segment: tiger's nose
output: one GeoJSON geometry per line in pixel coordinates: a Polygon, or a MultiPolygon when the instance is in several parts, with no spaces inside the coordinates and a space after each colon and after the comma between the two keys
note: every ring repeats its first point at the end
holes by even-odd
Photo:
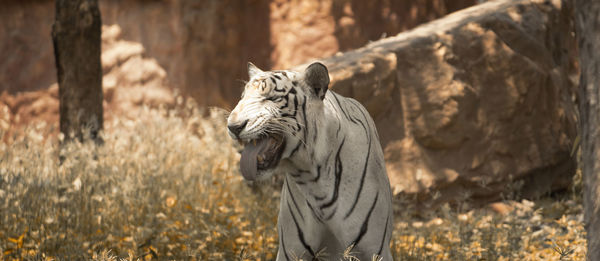
{"type": "Polygon", "coordinates": [[[245,127],[247,125],[248,121],[249,120],[246,120],[240,123],[234,124],[228,124],[228,127],[229,131],[237,137],[245,127]]]}

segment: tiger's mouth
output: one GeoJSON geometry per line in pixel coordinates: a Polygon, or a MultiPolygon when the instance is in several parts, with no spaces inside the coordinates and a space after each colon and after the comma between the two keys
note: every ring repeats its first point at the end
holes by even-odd
{"type": "Polygon", "coordinates": [[[270,169],[276,167],[279,162],[285,146],[285,140],[283,136],[275,134],[271,134],[268,136],[246,142],[241,142],[244,144],[244,148],[241,153],[240,166],[241,173],[246,180],[252,181],[257,179],[257,175],[259,171],[270,169]]]}

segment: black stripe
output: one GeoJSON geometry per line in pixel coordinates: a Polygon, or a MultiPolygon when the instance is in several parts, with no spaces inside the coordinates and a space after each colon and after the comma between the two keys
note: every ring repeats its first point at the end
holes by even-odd
{"type": "Polygon", "coordinates": [[[297,114],[298,102],[297,95],[294,95],[293,102],[294,100],[294,115],[293,113],[294,118],[295,118],[297,114]]]}
{"type": "Polygon", "coordinates": [[[375,161],[377,165],[380,169],[385,169],[384,163],[383,165],[381,161],[379,158],[376,158],[375,161]]]}
{"type": "Polygon", "coordinates": [[[347,119],[351,119],[350,118],[346,113],[339,100],[337,96],[338,96],[338,95],[332,92],[334,94],[333,96],[335,99],[341,112],[342,112],[347,119]]]}
{"type": "MultiPolygon", "coordinates": [[[[293,101],[293,114],[287,113],[288,112],[281,113],[280,117],[290,117],[295,119],[297,114],[297,107],[298,103],[297,96],[294,96],[293,101]]],[[[289,101],[289,97],[287,97],[286,100],[289,101]]],[[[286,101],[286,106],[284,107],[287,107],[288,103],[286,101]]]]}
{"type": "Polygon", "coordinates": [[[341,179],[341,175],[343,168],[343,166],[340,157],[340,153],[345,141],[345,136],[339,147],[336,155],[335,164],[335,185],[333,194],[331,200],[321,206],[321,210],[324,210],[323,209],[331,206],[337,201],[339,188],[341,179]]]}
{"type": "Polygon", "coordinates": [[[315,199],[319,201],[322,200],[326,198],[326,196],[320,196],[312,195],[315,199]]]}
{"type": "Polygon", "coordinates": [[[294,95],[293,100],[294,103],[293,108],[293,115],[292,115],[294,118],[294,120],[297,114],[297,110],[298,102],[297,95],[294,95]]]}
{"type": "Polygon", "coordinates": [[[282,228],[280,224],[279,225],[279,236],[281,243],[282,248],[285,256],[286,260],[290,260],[290,259],[287,253],[287,249],[286,251],[283,235],[282,228]]]}
{"type": "Polygon", "coordinates": [[[275,74],[272,76],[275,77],[277,80],[281,80],[281,77],[275,74]]]}
{"type": "Polygon", "coordinates": [[[308,126],[306,115],[306,99],[304,99],[304,102],[302,104],[302,110],[304,121],[304,132],[303,130],[304,136],[304,140],[306,143],[307,137],[306,139],[308,126]]]}
{"type": "Polygon", "coordinates": [[[307,199],[306,202],[306,203],[312,211],[313,214],[320,223],[323,223],[322,219],[322,215],[321,213],[317,213],[315,209],[313,207],[307,199]]]}
{"type": "MultiPolygon", "coordinates": [[[[265,100],[273,101],[274,102],[278,102],[282,100],[284,98],[280,96],[272,96],[270,97],[265,98],[265,100]]],[[[278,109],[281,109],[286,106],[283,106],[278,109]]]]}
{"type": "Polygon", "coordinates": [[[327,217],[325,217],[325,220],[329,220],[333,217],[336,212],[337,208],[337,207],[336,205],[327,217]]]}
{"type": "MultiPolygon", "coordinates": [[[[363,188],[368,166],[371,149],[372,143],[372,138],[370,134],[370,130],[367,129],[367,128],[362,121],[359,121],[363,127],[365,132],[365,134],[368,140],[368,149],[362,174],[360,181],[359,186],[358,192],[355,195],[354,203],[353,204],[349,211],[348,211],[344,217],[344,219],[348,218],[351,215],[357,204],[361,193],[363,188]]],[[[363,111],[359,109],[365,119],[366,121],[367,119],[363,111]]]]}
{"type": "Polygon", "coordinates": [[[276,80],[274,78],[270,77],[270,81],[271,80],[273,84],[276,84],[276,80]]]}
{"type": "Polygon", "coordinates": [[[275,90],[277,92],[286,92],[285,88],[279,88],[278,89],[279,85],[275,85],[274,91],[275,90]]]}
{"type": "Polygon", "coordinates": [[[296,147],[291,151],[293,152],[291,152],[289,157],[291,157],[297,152],[299,148],[302,143],[300,142],[298,142],[296,147]]]}
{"type": "Polygon", "coordinates": [[[390,216],[388,212],[388,214],[386,221],[385,228],[383,236],[378,253],[378,256],[382,256],[381,255],[383,248],[384,242],[386,241],[386,237],[388,229],[388,225],[390,216]]]}
{"type": "Polygon", "coordinates": [[[313,121],[314,130],[313,139],[313,143],[316,144],[317,142],[318,130],[316,121],[313,121]]]}
{"type": "Polygon", "coordinates": [[[285,103],[281,106],[279,108],[279,110],[281,110],[286,107],[288,106],[289,102],[289,97],[286,95],[282,96],[283,99],[284,97],[285,103]]]}
{"type": "Polygon", "coordinates": [[[298,81],[292,81],[292,83],[295,87],[296,85],[297,87],[298,81]]]}
{"type": "Polygon", "coordinates": [[[321,165],[317,165],[317,175],[313,180],[312,178],[311,182],[316,182],[320,179],[321,173],[321,165]]]}
{"type": "MultiPolygon", "coordinates": [[[[370,122],[365,114],[366,108],[359,103],[359,102],[355,100],[351,100],[352,103],[357,110],[360,111],[364,118],[367,124],[371,129],[375,129],[376,128],[372,128],[371,124],[371,120],[370,122]]],[[[368,115],[368,112],[367,113],[368,115]]]]}
{"type": "Polygon", "coordinates": [[[297,92],[295,88],[290,88],[290,89],[288,93],[297,94],[297,92]]]}
{"type": "MultiPolygon", "coordinates": [[[[286,178],[286,181],[285,181],[288,192],[288,193],[290,196],[294,205],[302,220],[304,221],[304,218],[301,211],[300,210],[294,197],[292,193],[291,189],[289,185],[289,180],[288,182],[286,178]]],[[[287,202],[288,204],[290,203],[288,202],[287,202]]]]}
{"type": "MultiPolygon", "coordinates": [[[[350,115],[349,120],[353,123],[358,125],[359,123],[362,124],[362,122],[361,122],[356,118],[352,116],[352,114],[350,114],[351,116],[350,115]]],[[[364,128],[364,123],[363,126],[364,128]]]]}
{"type": "Polygon", "coordinates": [[[378,192],[379,192],[378,190],[374,200],[374,201],[367,215],[365,220],[362,225],[358,236],[353,242],[355,242],[352,244],[356,247],[362,238],[366,233],[368,229],[368,223],[370,219],[370,217],[377,203],[378,196],[378,192]]]}
{"type": "Polygon", "coordinates": [[[291,209],[291,208],[288,203],[287,205],[294,222],[298,233],[299,239],[301,243],[304,247],[312,256],[313,257],[315,256],[314,252],[306,242],[302,231],[298,223],[296,218],[291,209]]]}

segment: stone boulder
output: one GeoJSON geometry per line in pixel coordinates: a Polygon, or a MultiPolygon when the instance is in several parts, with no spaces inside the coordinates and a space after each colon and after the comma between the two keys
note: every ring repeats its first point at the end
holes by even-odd
{"type": "Polygon", "coordinates": [[[535,197],[553,190],[564,189],[570,182],[575,170],[575,159],[570,154],[576,134],[576,109],[574,101],[577,73],[574,34],[572,26],[572,8],[567,1],[523,1],[502,0],[489,2],[460,11],[393,37],[370,43],[365,47],[322,60],[329,67],[332,80],[331,88],[341,94],[355,98],[365,105],[376,122],[385,154],[388,173],[395,193],[417,199],[425,207],[441,202],[471,202],[480,203],[516,196],[535,197]]]}

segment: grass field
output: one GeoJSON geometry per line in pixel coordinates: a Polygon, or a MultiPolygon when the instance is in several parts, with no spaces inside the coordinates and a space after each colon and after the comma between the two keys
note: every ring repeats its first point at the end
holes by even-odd
{"type": "MultiPolygon", "coordinates": [[[[215,111],[202,112],[191,104],[176,110],[144,110],[136,120],[117,119],[105,123],[104,146],[96,147],[88,143],[72,143],[60,150],[58,145],[60,137],[49,135],[53,128],[42,124],[28,127],[22,134],[4,138],[0,146],[0,259],[17,260],[117,260],[121,259],[132,260],[273,260],[277,249],[276,219],[280,192],[272,183],[250,186],[243,182],[238,170],[239,153],[226,132],[224,113],[215,111]],[[59,157],[66,159],[59,165],[59,157]]],[[[502,216],[486,209],[471,209],[466,206],[444,206],[433,212],[418,216],[408,207],[397,213],[392,247],[395,260],[584,260],[586,243],[582,219],[582,208],[579,191],[575,189],[558,197],[529,201],[505,201],[514,210],[502,216]]],[[[5,126],[0,132],[0,138],[7,132],[5,126]]],[[[411,201],[398,199],[408,206],[411,201]]]]}

